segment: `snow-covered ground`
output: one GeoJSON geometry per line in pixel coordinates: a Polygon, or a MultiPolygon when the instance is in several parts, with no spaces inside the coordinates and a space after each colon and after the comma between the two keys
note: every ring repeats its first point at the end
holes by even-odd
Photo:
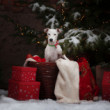
{"type": "Polygon", "coordinates": [[[55,101],[54,101],[50,99],[39,101],[41,100],[34,100],[22,101],[18,101],[11,98],[7,97],[7,93],[9,92],[2,90],[0,90],[0,110],[94,110],[92,109],[97,110],[110,110],[110,102],[106,101],[101,101],[101,100],[96,102],[90,101],[81,101],[81,104],[60,104],[55,101]]]}

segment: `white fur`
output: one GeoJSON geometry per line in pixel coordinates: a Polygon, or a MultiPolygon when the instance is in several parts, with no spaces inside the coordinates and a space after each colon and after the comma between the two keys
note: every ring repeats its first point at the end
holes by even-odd
{"type": "Polygon", "coordinates": [[[50,44],[46,46],[45,51],[45,56],[46,62],[55,62],[59,57],[60,56],[62,55],[62,50],[60,46],[61,45],[57,45],[57,47],[48,46],[51,45],[55,45],[56,44],[58,35],[60,31],[59,29],[44,29],[44,32],[46,32],[48,37],[48,44],[50,44]],[[54,40],[51,42],[50,39],[54,40]]]}

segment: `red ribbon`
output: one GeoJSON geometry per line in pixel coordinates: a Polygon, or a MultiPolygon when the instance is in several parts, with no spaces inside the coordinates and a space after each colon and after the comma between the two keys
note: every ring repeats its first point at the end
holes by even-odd
{"type": "Polygon", "coordinates": [[[57,47],[58,43],[59,45],[58,40],[55,45],[56,49],[57,47]]]}

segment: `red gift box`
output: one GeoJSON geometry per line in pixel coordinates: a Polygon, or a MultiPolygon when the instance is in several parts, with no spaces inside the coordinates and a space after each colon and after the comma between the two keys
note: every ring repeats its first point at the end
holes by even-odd
{"type": "Polygon", "coordinates": [[[36,74],[37,68],[27,67],[13,66],[12,67],[12,79],[17,81],[28,82],[35,81],[36,79],[36,74]]]}
{"type": "Polygon", "coordinates": [[[107,72],[104,72],[102,84],[102,99],[107,100],[109,100],[110,102],[110,70],[109,72],[105,71],[107,72]]]}
{"type": "Polygon", "coordinates": [[[15,99],[20,100],[37,99],[39,99],[39,92],[40,86],[40,82],[23,82],[15,81],[11,79],[10,81],[9,79],[9,83],[8,96],[15,99]]]}

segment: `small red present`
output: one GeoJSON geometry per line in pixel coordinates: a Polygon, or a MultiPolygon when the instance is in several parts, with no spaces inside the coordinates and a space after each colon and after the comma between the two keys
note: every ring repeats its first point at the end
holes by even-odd
{"type": "Polygon", "coordinates": [[[28,82],[35,81],[36,79],[36,74],[37,68],[27,67],[13,66],[12,67],[12,79],[17,81],[28,82]]]}
{"type": "Polygon", "coordinates": [[[109,100],[110,102],[110,71],[106,72],[108,71],[104,72],[102,84],[102,99],[107,100],[109,100]]]}
{"type": "Polygon", "coordinates": [[[15,81],[11,79],[10,81],[9,79],[9,81],[8,96],[15,99],[20,100],[37,99],[39,99],[39,92],[40,86],[40,82],[23,82],[15,81]]]}

